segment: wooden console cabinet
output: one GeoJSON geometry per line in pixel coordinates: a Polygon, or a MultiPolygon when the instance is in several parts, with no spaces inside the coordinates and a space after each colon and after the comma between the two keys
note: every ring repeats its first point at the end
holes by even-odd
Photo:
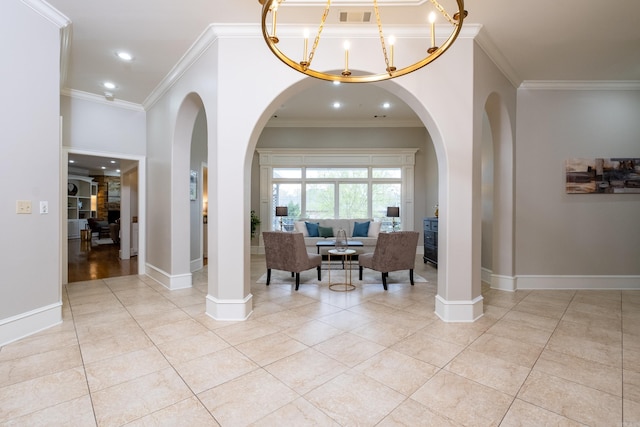
{"type": "Polygon", "coordinates": [[[438,261],[438,217],[428,217],[423,219],[424,247],[424,252],[423,259],[424,263],[430,262],[437,267],[438,261]]]}

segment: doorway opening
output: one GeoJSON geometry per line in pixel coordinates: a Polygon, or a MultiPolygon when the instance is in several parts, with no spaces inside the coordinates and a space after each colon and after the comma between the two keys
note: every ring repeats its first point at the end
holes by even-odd
{"type": "Polygon", "coordinates": [[[62,234],[62,284],[140,274],[144,274],[144,234],[142,225],[144,216],[144,158],[120,157],[109,154],[65,150],[63,155],[62,180],[67,191],[62,192],[61,213],[62,228],[67,232],[62,234]],[[75,181],[86,183],[90,191],[85,198],[71,195],[68,190],[75,181]],[[76,213],[81,203],[83,207],[81,213],[76,213]],[[92,207],[85,209],[87,204],[92,207]]]}

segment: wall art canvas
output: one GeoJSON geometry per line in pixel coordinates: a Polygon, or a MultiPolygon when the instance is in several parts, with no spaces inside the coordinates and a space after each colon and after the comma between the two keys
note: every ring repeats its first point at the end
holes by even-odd
{"type": "Polygon", "coordinates": [[[640,158],[597,158],[593,159],[568,159],[565,164],[566,182],[566,193],[573,194],[604,193],[617,194],[621,193],[634,194],[640,194],[640,158]]]}

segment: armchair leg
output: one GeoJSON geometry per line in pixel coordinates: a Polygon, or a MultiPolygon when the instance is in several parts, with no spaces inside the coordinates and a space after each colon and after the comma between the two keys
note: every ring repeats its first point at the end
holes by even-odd
{"type": "Polygon", "coordinates": [[[300,273],[298,272],[299,273],[295,273],[296,283],[295,290],[297,291],[299,287],[300,277],[300,273]]]}
{"type": "Polygon", "coordinates": [[[388,290],[387,281],[388,273],[382,273],[382,278],[383,286],[384,290],[388,290]]]}
{"type": "Polygon", "coordinates": [[[414,277],[413,273],[414,273],[413,269],[410,269],[410,280],[411,286],[414,286],[414,277]]]}
{"type": "Polygon", "coordinates": [[[269,286],[270,282],[271,274],[271,269],[267,269],[267,273],[266,286],[269,286]]]}
{"type": "Polygon", "coordinates": [[[359,266],[359,280],[362,280],[363,274],[363,266],[359,266]]]}
{"type": "Polygon", "coordinates": [[[322,280],[321,275],[321,268],[319,265],[317,268],[317,273],[318,281],[321,281],[322,280]]]}

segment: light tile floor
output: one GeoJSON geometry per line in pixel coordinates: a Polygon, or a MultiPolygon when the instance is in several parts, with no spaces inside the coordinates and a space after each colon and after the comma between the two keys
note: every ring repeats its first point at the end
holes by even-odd
{"type": "MultiPolygon", "coordinates": [[[[361,285],[351,293],[334,293],[321,286],[301,284],[298,293],[284,285],[252,284],[255,313],[246,322],[220,322],[205,316],[206,272],[196,273],[193,288],[170,292],[146,277],[133,276],[75,283],[63,288],[63,324],[0,348],[0,425],[132,426],[244,426],[495,426],[640,426],[640,291],[521,291],[510,293],[483,288],[485,316],[473,324],[445,324],[433,314],[437,271],[417,258],[416,273],[428,279],[428,283],[392,284],[386,293],[380,285],[361,285]]],[[[265,273],[264,257],[252,256],[252,283],[265,273]]]]}

